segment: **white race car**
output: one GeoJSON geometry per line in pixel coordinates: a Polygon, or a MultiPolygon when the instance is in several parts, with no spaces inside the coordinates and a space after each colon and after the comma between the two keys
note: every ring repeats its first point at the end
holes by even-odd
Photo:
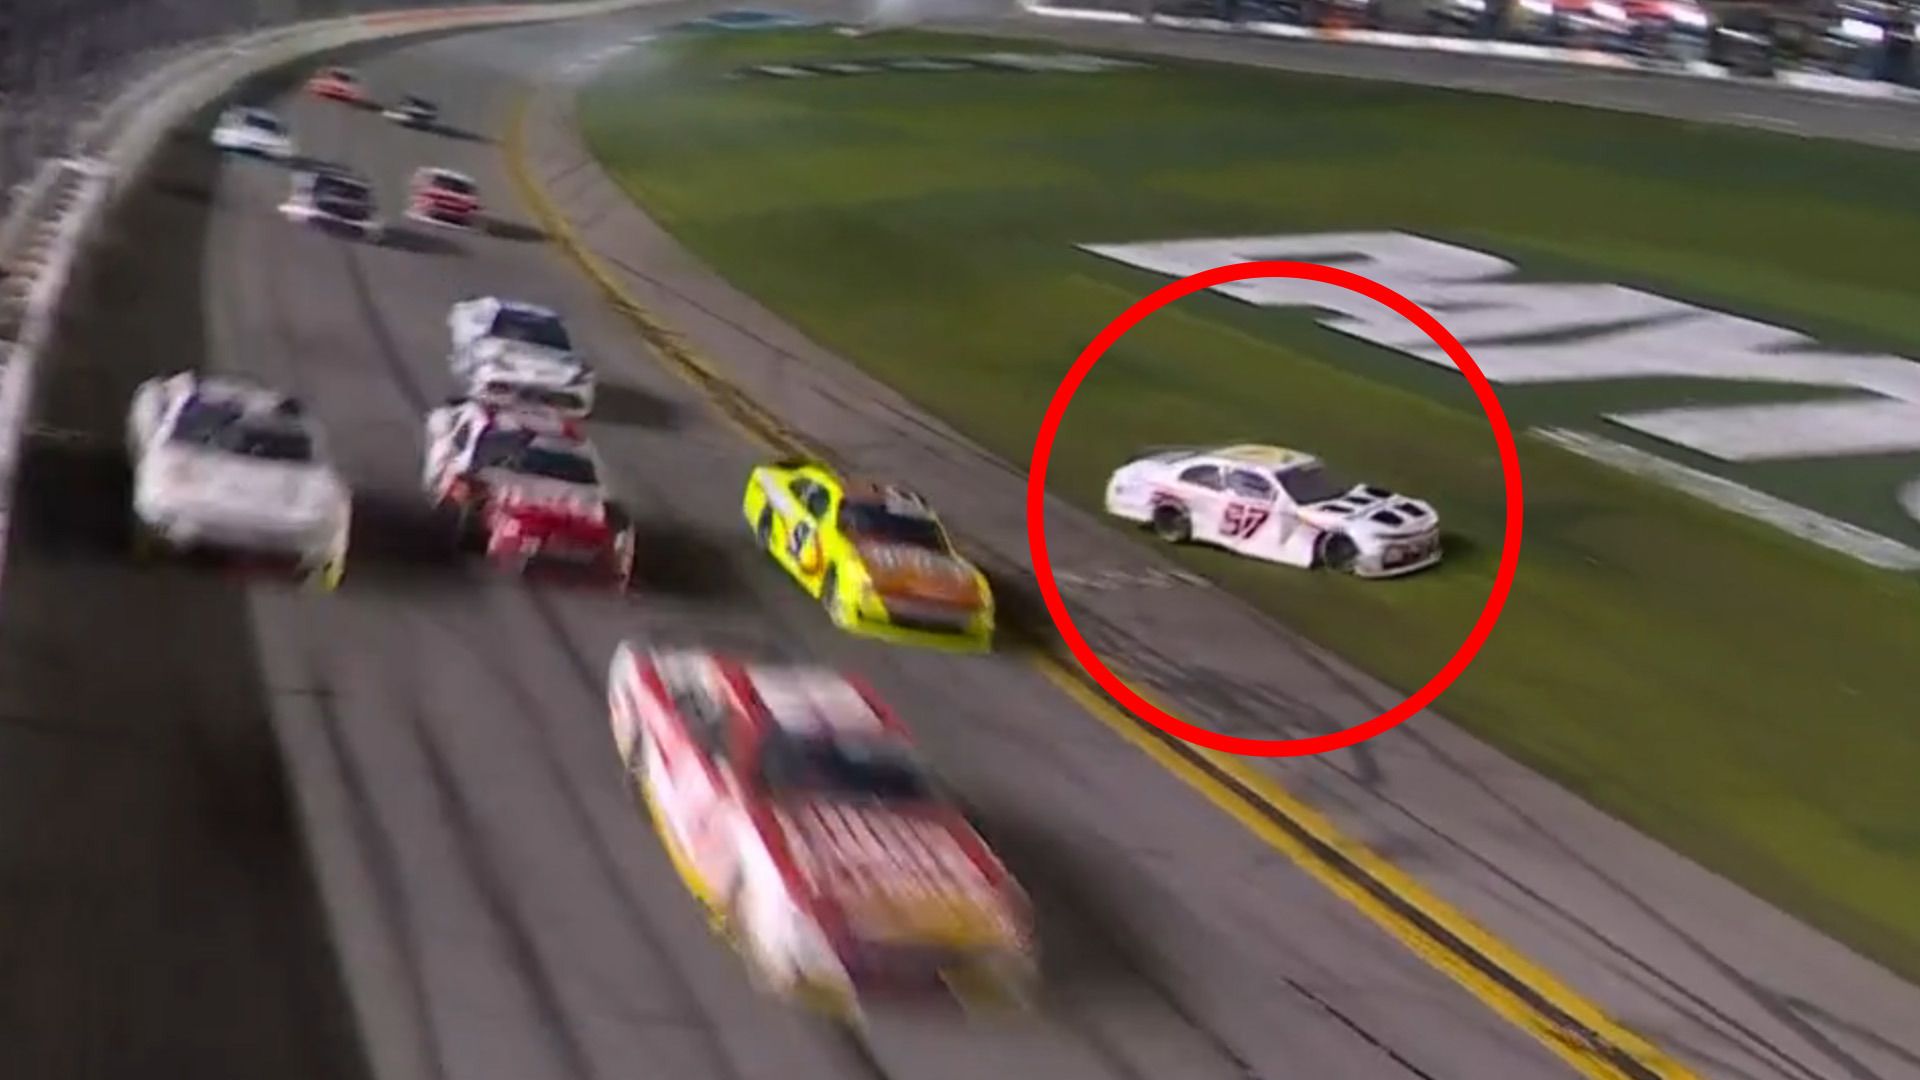
{"type": "Polygon", "coordinates": [[[133,512],[136,543],[145,551],[221,551],[286,564],[324,589],[336,586],[342,576],[349,542],[351,497],[347,486],[329,462],[322,435],[294,399],[248,380],[183,373],[144,381],[136,391],[127,417],[126,440],[133,476],[133,512]]]}
{"type": "Polygon", "coordinates": [[[379,219],[371,185],[364,179],[342,170],[324,168],[294,172],[289,197],[278,209],[290,220],[349,230],[366,239],[377,242],[384,236],[385,226],[379,219]]]}
{"type": "Polygon", "coordinates": [[[1374,486],[1350,485],[1334,479],[1317,456],[1263,444],[1215,447],[1176,447],[1146,452],[1117,469],[1109,480],[1104,501],[1109,514],[1151,526],[1163,540],[1217,545],[1240,554],[1299,567],[1322,566],[1368,578],[1396,576],[1432,566],[1442,558],[1438,515],[1430,504],[1374,486]]]}
{"type": "Polygon", "coordinates": [[[218,150],[255,155],[278,161],[290,161],[295,153],[293,141],[284,123],[271,111],[256,107],[235,106],[222,112],[211,134],[212,145],[218,150]]]}
{"type": "Polygon", "coordinates": [[[451,340],[450,367],[474,399],[505,404],[533,404],[555,409],[576,418],[591,413],[596,389],[595,371],[574,347],[564,323],[553,310],[536,305],[492,297],[478,297],[457,302],[449,312],[448,323],[451,340]]]}
{"type": "Polygon", "coordinates": [[[1037,949],[1030,900],[954,801],[925,770],[908,729],[869,690],[834,670],[809,665],[749,662],[696,649],[652,649],[624,641],[612,657],[607,688],[615,750],[644,797],[675,866],[744,956],[757,984],[770,991],[851,1019],[862,1014],[865,999],[954,994],[972,1003],[1024,1005],[1038,983],[1037,949]]]}

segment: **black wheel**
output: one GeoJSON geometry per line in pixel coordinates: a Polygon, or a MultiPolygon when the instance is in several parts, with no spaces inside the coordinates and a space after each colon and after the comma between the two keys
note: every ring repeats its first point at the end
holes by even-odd
{"type": "Polygon", "coordinates": [[[764,552],[771,554],[771,547],[773,512],[770,506],[765,506],[759,516],[755,531],[758,542],[764,552]]]}
{"type": "Polygon", "coordinates": [[[1183,543],[1190,539],[1192,534],[1192,523],[1188,512],[1184,506],[1168,503],[1155,508],[1151,521],[1154,532],[1162,539],[1171,543],[1183,543]]]}
{"type": "Polygon", "coordinates": [[[838,598],[837,579],[837,566],[829,566],[823,578],[820,594],[820,600],[831,621],[838,625],[842,623],[843,608],[838,598]]]}
{"type": "Polygon", "coordinates": [[[1359,553],[1357,546],[1347,534],[1335,532],[1323,536],[1319,543],[1319,562],[1329,569],[1340,572],[1350,572],[1359,553]]]}

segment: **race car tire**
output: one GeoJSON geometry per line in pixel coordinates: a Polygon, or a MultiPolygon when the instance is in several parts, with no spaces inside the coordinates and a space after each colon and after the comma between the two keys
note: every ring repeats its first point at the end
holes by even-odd
{"type": "Polygon", "coordinates": [[[763,507],[755,528],[755,534],[758,542],[764,553],[772,557],[772,534],[773,512],[771,505],[763,507]]]}
{"type": "Polygon", "coordinates": [[[1358,545],[1349,536],[1341,532],[1331,532],[1323,535],[1316,544],[1317,561],[1323,566],[1337,572],[1347,572],[1351,571],[1359,555],[1358,545]]]}
{"type": "Polygon", "coordinates": [[[822,581],[820,598],[831,622],[836,626],[845,626],[847,622],[844,604],[840,601],[837,576],[837,566],[829,565],[822,581]]]}
{"type": "Polygon", "coordinates": [[[344,577],[345,565],[345,552],[330,556],[326,561],[311,570],[307,576],[307,583],[319,590],[329,592],[336,590],[344,577]]]}
{"type": "Polygon", "coordinates": [[[131,517],[129,538],[132,555],[136,562],[153,562],[165,556],[168,550],[167,542],[135,514],[131,517]]]}
{"type": "Polygon", "coordinates": [[[1170,543],[1183,543],[1192,538],[1192,525],[1189,513],[1183,505],[1168,502],[1157,507],[1152,512],[1151,525],[1156,535],[1170,543]]]}

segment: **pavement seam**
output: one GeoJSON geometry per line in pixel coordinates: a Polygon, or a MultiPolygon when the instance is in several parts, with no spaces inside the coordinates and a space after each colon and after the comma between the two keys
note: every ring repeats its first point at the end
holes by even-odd
{"type": "MultiPolygon", "coordinates": [[[[1012,626],[1028,646],[1020,654],[1085,711],[1212,802],[1424,960],[1584,1075],[1595,1080],[1698,1080],[1694,1072],[1607,1015],[1594,1004],[1357,841],[1340,833],[1332,821],[1235,757],[1201,749],[1160,732],[1110,702],[1042,626],[1012,626]]],[[[512,105],[501,147],[508,174],[521,200],[566,257],[597,285],[613,308],[628,318],[668,369],[704,393],[725,421],[750,442],[778,453],[836,463],[840,456],[793,429],[722,374],[670,326],[633,297],[558,208],[526,154],[524,132],[533,92],[512,105]]]]}

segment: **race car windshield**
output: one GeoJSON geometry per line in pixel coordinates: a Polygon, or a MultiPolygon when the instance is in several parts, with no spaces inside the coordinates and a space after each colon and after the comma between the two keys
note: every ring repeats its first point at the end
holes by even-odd
{"type": "Polygon", "coordinates": [[[282,131],[282,127],[277,119],[269,115],[257,113],[251,113],[244,116],[243,121],[246,126],[268,133],[277,134],[282,131]]]}
{"type": "Polygon", "coordinates": [[[887,802],[923,801],[933,794],[929,780],[912,754],[896,740],[834,738],[823,736],[803,737],[779,734],[767,738],[760,761],[761,776],[770,791],[776,794],[869,798],[887,802]]]}
{"type": "Polygon", "coordinates": [[[365,185],[343,178],[322,176],[315,181],[313,191],[314,199],[317,205],[329,213],[352,219],[364,218],[371,213],[371,193],[365,185]]]}
{"type": "Polygon", "coordinates": [[[591,460],[579,454],[560,449],[533,445],[530,436],[523,432],[497,432],[482,436],[476,448],[473,461],[476,469],[501,469],[520,474],[541,477],[571,484],[589,485],[597,483],[596,471],[591,460]]]}
{"type": "Polygon", "coordinates": [[[1275,477],[1291,499],[1298,504],[1308,504],[1336,498],[1352,488],[1319,466],[1310,466],[1276,472],[1275,477]]]}
{"type": "Polygon", "coordinates": [[[563,351],[571,349],[570,340],[560,320],[555,316],[503,308],[496,316],[489,331],[492,336],[504,340],[536,345],[563,351]]]}
{"type": "Polygon", "coordinates": [[[287,424],[265,423],[247,418],[238,407],[228,404],[202,402],[187,406],[176,421],[172,437],[173,441],[242,456],[278,461],[310,461],[313,456],[312,439],[308,433],[287,424]]]}
{"type": "Polygon", "coordinates": [[[881,503],[850,501],[843,505],[841,516],[842,527],[854,540],[918,547],[938,552],[947,552],[947,544],[940,526],[931,518],[894,512],[881,503]]]}
{"type": "Polygon", "coordinates": [[[471,195],[474,191],[474,185],[464,178],[441,174],[432,177],[432,185],[442,191],[463,195],[471,195]]]}

